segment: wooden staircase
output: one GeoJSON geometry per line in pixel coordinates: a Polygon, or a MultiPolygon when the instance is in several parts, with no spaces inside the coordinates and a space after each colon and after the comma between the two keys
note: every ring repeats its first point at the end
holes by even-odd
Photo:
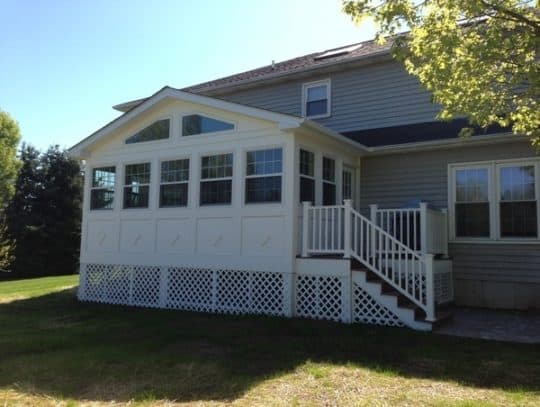
{"type": "Polygon", "coordinates": [[[351,271],[353,282],[359,285],[372,296],[374,300],[396,315],[404,325],[417,330],[430,331],[444,324],[452,319],[453,315],[448,307],[438,307],[436,310],[436,316],[435,321],[427,321],[425,311],[373,272],[365,267],[354,258],[351,262],[351,271]]]}

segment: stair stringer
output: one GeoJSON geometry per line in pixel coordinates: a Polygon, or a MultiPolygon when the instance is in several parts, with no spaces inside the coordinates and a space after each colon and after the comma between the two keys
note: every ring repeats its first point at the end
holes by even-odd
{"type": "MultiPolygon", "coordinates": [[[[381,292],[382,286],[380,282],[375,282],[367,281],[365,271],[357,270],[351,270],[352,316],[354,322],[355,316],[354,308],[357,299],[355,293],[355,287],[358,286],[371,297],[370,300],[376,303],[387,311],[386,312],[379,310],[379,313],[384,313],[386,316],[385,320],[370,323],[377,323],[383,325],[387,325],[400,326],[391,316],[395,316],[401,324],[416,330],[431,331],[432,327],[430,323],[419,321],[415,319],[415,313],[413,309],[398,306],[398,299],[395,295],[389,294],[384,294],[381,292]]],[[[368,315],[366,317],[374,321],[378,318],[368,315]]]]}

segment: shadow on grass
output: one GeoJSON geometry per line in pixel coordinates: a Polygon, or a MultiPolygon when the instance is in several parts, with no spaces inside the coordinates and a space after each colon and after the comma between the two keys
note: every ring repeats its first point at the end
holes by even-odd
{"type": "Polygon", "coordinates": [[[163,398],[180,401],[233,400],[266,379],[288,373],[309,361],[362,367],[400,376],[459,382],[464,385],[485,388],[516,389],[534,392],[540,391],[540,347],[440,336],[403,329],[279,318],[215,315],[165,310],[153,310],[83,303],[76,301],[74,289],[0,305],[0,387],[15,387],[24,392],[44,394],[55,397],[104,401],[146,400],[163,398]]]}

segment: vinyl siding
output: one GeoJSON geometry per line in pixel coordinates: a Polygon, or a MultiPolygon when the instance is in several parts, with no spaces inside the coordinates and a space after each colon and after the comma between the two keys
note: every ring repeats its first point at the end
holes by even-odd
{"type": "Polygon", "coordinates": [[[402,66],[395,62],[388,62],[380,64],[352,69],[321,76],[317,76],[295,81],[224,94],[219,97],[236,102],[294,115],[301,115],[302,83],[331,78],[332,103],[331,116],[323,119],[317,119],[318,122],[339,132],[367,129],[433,121],[440,107],[431,103],[431,95],[421,87],[416,78],[407,74],[402,66]]]}
{"type": "MultiPolygon", "coordinates": [[[[536,155],[527,142],[514,142],[487,146],[467,147],[425,152],[386,155],[361,159],[361,199],[360,204],[363,212],[367,212],[369,204],[376,204],[384,208],[398,208],[404,206],[409,200],[422,199],[439,208],[446,208],[448,204],[448,164],[452,163],[533,157],[536,155]]],[[[465,305],[501,308],[540,308],[540,244],[476,243],[451,243],[449,249],[453,262],[456,302],[465,305]]]]}

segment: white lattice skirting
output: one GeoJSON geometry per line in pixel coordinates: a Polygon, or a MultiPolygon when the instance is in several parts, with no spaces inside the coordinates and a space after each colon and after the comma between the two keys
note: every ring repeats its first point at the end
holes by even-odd
{"type": "Polygon", "coordinates": [[[395,326],[404,326],[398,316],[375,299],[358,284],[351,281],[350,276],[339,276],[308,274],[296,274],[294,281],[286,273],[187,267],[132,266],[128,265],[83,264],[81,268],[80,283],[78,296],[81,301],[88,301],[124,305],[222,313],[279,315],[331,320],[347,323],[351,322],[395,326]]]}
{"type": "Polygon", "coordinates": [[[78,295],[80,300],[135,306],[166,308],[188,310],[249,314],[287,315],[289,303],[285,298],[290,298],[290,282],[283,273],[220,269],[214,270],[202,268],[142,266],[91,264],[81,265],[80,287],[78,295]]]}

